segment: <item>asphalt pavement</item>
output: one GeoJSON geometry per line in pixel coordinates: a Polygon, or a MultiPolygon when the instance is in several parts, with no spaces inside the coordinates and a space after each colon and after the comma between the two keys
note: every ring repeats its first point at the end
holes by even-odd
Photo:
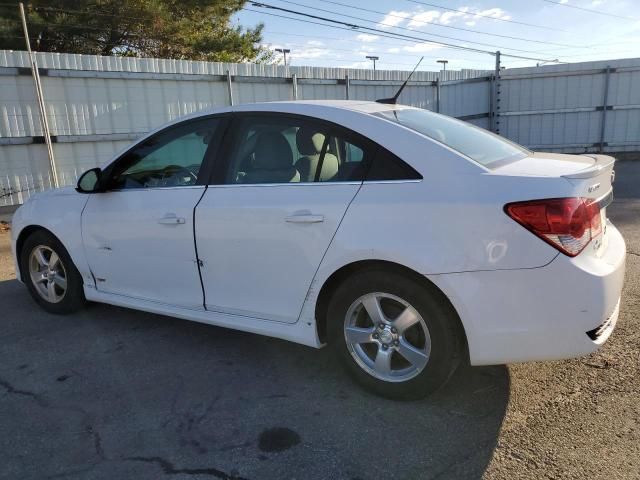
{"type": "Polygon", "coordinates": [[[318,350],[273,339],[100,304],[72,316],[53,316],[39,309],[15,277],[9,255],[9,235],[0,231],[0,479],[76,478],[83,479],[356,479],[449,479],[579,478],[640,479],[640,160],[618,163],[614,202],[607,212],[626,238],[629,255],[619,324],[611,339],[600,351],[588,357],[569,361],[461,369],[443,389],[423,402],[393,402],[365,393],[346,376],[328,349],[318,350]]]}

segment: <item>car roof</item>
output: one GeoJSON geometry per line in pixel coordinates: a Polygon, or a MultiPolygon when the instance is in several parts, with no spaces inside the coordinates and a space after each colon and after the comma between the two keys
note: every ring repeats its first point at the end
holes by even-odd
{"type": "Polygon", "coordinates": [[[276,111],[285,112],[289,111],[297,113],[306,108],[310,112],[328,109],[338,109],[349,110],[364,113],[372,113],[404,108],[413,108],[404,105],[384,104],[371,101],[351,100],[339,100],[305,100],[283,101],[264,102],[241,104],[230,107],[230,111],[276,111]]]}

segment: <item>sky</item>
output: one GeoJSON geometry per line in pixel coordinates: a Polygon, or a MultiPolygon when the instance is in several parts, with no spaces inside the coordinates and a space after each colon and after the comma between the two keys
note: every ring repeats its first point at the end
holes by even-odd
{"type": "MultiPolygon", "coordinates": [[[[372,63],[366,56],[379,56],[376,67],[380,70],[411,70],[421,56],[425,57],[419,69],[437,71],[443,67],[436,60],[448,60],[447,69],[494,69],[496,57],[482,52],[453,48],[449,45],[493,52],[501,50],[503,66],[509,68],[532,66],[554,60],[569,62],[640,57],[640,0],[365,0],[260,0],[263,4],[369,28],[355,28],[301,16],[285,11],[254,6],[250,0],[233,20],[236,24],[248,27],[264,23],[263,43],[268,49],[288,48],[287,63],[296,66],[320,66],[354,68],[372,68],[372,63]]],[[[276,54],[276,60],[282,63],[282,54],[276,54]]]]}

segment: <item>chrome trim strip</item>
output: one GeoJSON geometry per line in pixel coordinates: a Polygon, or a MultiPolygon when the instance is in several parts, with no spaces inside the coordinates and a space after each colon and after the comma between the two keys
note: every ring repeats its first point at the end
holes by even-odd
{"type": "Polygon", "coordinates": [[[294,186],[312,186],[316,187],[323,186],[354,185],[358,185],[362,184],[362,181],[348,181],[344,182],[298,182],[276,183],[241,184],[212,184],[208,185],[208,188],[219,188],[242,187],[271,187],[294,186]]]}

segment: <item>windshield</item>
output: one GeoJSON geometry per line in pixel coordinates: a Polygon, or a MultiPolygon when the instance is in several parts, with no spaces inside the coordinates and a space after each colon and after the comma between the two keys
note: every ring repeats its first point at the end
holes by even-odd
{"type": "Polygon", "coordinates": [[[529,154],[528,150],[520,146],[483,129],[453,118],[431,112],[426,110],[410,108],[401,108],[392,110],[377,112],[376,115],[402,125],[437,141],[463,154],[484,166],[489,168],[498,167],[496,163],[523,158],[529,154]]]}

